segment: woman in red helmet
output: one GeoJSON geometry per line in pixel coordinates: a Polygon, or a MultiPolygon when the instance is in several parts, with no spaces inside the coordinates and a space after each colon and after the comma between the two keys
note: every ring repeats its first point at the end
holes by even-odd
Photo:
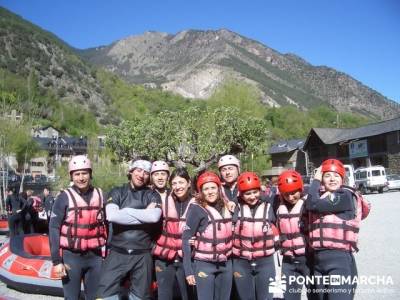
{"type": "Polygon", "coordinates": [[[357,276],[357,270],[353,252],[358,250],[357,245],[358,235],[361,219],[365,217],[369,210],[369,206],[363,206],[364,201],[361,196],[349,188],[343,186],[343,182],[345,175],[345,170],[341,161],[334,159],[328,159],[323,162],[316,172],[312,183],[309,190],[309,194],[306,203],[306,209],[310,212],[309,217],[309,245],[312,249],[314,254],[314,284],[317,286],[315,292],[320,299],[353,299],[356,286],[352,284],[355,276],[357,276]],[[332,278],[336,279],[334,283],[330,284],[332,278]],[[321,186],[324,191],[321,196],[321,186]]]}
{"type": "Polygon", "coordinates": [[[238,294],[240,299],[272,299],[273,295],[269,290],[269,283],[275,280],[275,267],[273,254],[275,253],[275,244],[277,232],[275,225],[275,216],[272,208],[269,202],[261,201],[261,185],[260,180],[256,174],[252,172],[244,172],[238,178],[239,203],[234,216],[235,229],[234,227],[233,256],[233,275],[238,294]]]}
{"type": "Polygon", "coordinates": [[[198,177],[197,184],[198,195],[196,197],[196,201],[189,206],[186,223],[182,238],[183,242],[184,268],[187,281],[189,285],[196,286],[197,294],[199,300],[221,299],[230,299],[232,283],[232,263],[230,259],[232,248],[232,224],[231,215],[220,195],[221,183],[219,178],[215,173],[209,172],[205,172],[198,177]],[[195,236],[193,251],[193,255],[190,247],[189,240],[195,236]],[[193,266],[191,259],[193,256],[193,266]]]}
{"type": "MultiPolygon", "coordinates": [[[[292,169],[284,172],[278,177],[279,201],[279,205],[277,211],[277,224],[280,235],[280,249],[283,257],[282,272],[286,279],[287,285],[284,294],[284,299],[301,299],[302,282],[289,280],[289,277],[296,278],[310,276],[310,269],[308,265],[309,261],[307,258],[307,244],[306,239],[307,235],[306,231],[307,227],[307,215],[304,208],[306,196],[304,192],[303,180],[300,174],[292,169]]],[[[306,285],[307,289],[310,286],[306,285]]]]}
{"type": "Polygon", "coordinates": [[[91,185],[92,173],[92,168],[90,160],[84,155],[73,156],[69,163],[68,169],[73,185],[62,192],[55,201],[50,218],[49,231],[50,244],[52,261],[55,267],[55,271],[62,279],[64,294],[64,299],[79,299],[81,288],[81,282],[84,282],[84,289],[85,299],[95,299],[96,292],[101,272],[100,272],[102,260],[102,248],[106,242],[106,232],[103,201],[103,194],[101,190],[91,185]]]}

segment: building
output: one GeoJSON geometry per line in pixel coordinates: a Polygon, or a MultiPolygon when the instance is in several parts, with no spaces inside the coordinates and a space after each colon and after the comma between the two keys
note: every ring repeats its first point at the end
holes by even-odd
{"type": "Polygon", "coordinates": [[[45,175],[47,176],[54,175],[54,172],[56,164],[62,162],[68,162],[73,155],[87,154],[87,138],[82,136],[78,138],[76,137],[61,137],[57,136],[52,138],[48,137],[33,137],[33,139],[39,144],[40,148],[48,153],[48,157],[39,157],[33,158],[30,162],[30,173],[37,175],[45,175]]]}
{"type": "Polygon", "coordinates": [[[306,164],[307,157],[303,149],[305,139],[292,139],[290,140],[282,140],[271,146],[269,150],[269,154],[271,155],[272,166],[272,170],[266,170],[265,173],[266,176],[271,176],[274,174],[278,173],[278,175],[284,170],[289,169],[293,169],[297,171],[302,174],[307,175],[306,164]]]}
{"type": "Polygon", "coordinates": [[[376,165],[382,165],[387,169],[387,173],[400,173],[400,117],[393,119],[356,128],[350,129],[324,128],[312,128],[309,133],[303,147],[304,151],[308,154],[309,170],[319,166],[324,159],[334,157],[348,164],[353,164],[354,168],[376,165]]]}
{"type": "Polygon", "coordinates": [[[59,130],[51,126],[45,126],[47,127],[33,128],[31,130],[31,136],[33,137],[40,138],[57,138],[60,134],[59,130]]]}

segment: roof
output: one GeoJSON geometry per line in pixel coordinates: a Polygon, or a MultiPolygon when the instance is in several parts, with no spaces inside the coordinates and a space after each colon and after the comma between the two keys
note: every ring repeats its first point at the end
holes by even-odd
{"type": "Polygon", "coordinates": [[[52,148],[56,147],[58,141],[58,147],[63,148],[86,148],[87,146],[87,138],[85,137],[62,137],[56,138],[40,137],[34,137],[33,139],[40,145],[42,149],[45,149],[52,148]]]}
{"type": "Polygon", "coordinates": [[[271,146],[269,150],[269,154],[285,153],[293,151],[297,149],[303,149],[303,147],[305,140],[303,139],[293,139],[289,140],[285,140],[279,141],[275,144],[271,146]]]}
{"type": "Polygon", "coordinates": [[[319,137],[324,144],[335,144],[341,142],[347,141],[374,136],[382,134],[400,130],[400,117],[397,118],[377,123],[371,124],[361,127],[350,129],[324,128],[312,128],[305,143],[306,145],[313,131],[319,137]]]}

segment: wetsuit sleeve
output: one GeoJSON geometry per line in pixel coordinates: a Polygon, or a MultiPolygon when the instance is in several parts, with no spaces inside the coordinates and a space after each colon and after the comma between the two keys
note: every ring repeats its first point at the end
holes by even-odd
{"type": "Polygon", "coordinates": [[[271,223],[276,224],[276,211],[274,207],[275,206],[271,204],[268,214],[268,218],[271,223]]]}
{"type": "Polygon", "coordinates": [[[154,223],[158,222],[161,216],[162,210],[159,208],[137,209],[131,208],[125,208],[121,209],[114,203],[109,203],[106,207],[106,217],[107,221],[124,225],[133,225],[147,223],[154,223]]]}
{"type": "Polygon", "coordinates": [[[51,255],[52,261],[55,266],[63,261],[60,255],[60,235],[61,227],[66,215],[66,211],[68,207],[68,198],[67,194],[63,191],[57,198],[54,203],[50,219],[49,230],[49,234],[51,255]]]}
{"type": "Polygon", "coordinates": [[[158,207],[162,208],[161,207],[162,203],[161,197],[159,193],[155,191],[151,191],[151,193],[149,195],[149,202],[147,203],[156,203],[158,207]]]}
{"type": "Polygon", "coordinates": [[[11,203],[11,197],[9,196],[7,196],[6,201],[6,210],[7,212],[12,210],[11,203]]]}
{"type": "Polygon", "coordinates": [[[309,193],[306,202],[306,209],[309,211],[313,211],[319,213],[335,213],[347,211],[354,211],[354,206],[351,194],[348,192],[341,190],[339,190],[333,193],[333,200],[330,200],[329,196],[320,199],[319,191],[320,187],[320,181],[315,179],[314,179],[309,189],[309,193]]]}
{"type": "Polygon", "coordinates": [[[203,232],[207,226],[208,220],[207,214],[197,205],[190,205],[187,215],[186,222],[182,236],[183,265],[184,265],[185,276],[195,275],[192,267],[191,252],[191,247],[189,243],[189,239],[196,235],[197,232],[203,232]]]}

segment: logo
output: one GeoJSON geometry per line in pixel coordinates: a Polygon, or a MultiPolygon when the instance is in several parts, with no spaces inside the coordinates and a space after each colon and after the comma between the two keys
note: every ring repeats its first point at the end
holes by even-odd
{"type": "Polygon", "coordinates": [[[199,271],[197,275],[199,276],[197,277],[203,278],[207,278],[208,276],[205,272],[200,271],[200,273],[199,271]]]}
{"type": "Polygon", "coordinates": [[[269,293],[282,293],[286,291],[286,277],[284,276],[280,277],[282,278],[276,277],[274,278],[276,279],[271,278],[269,279],[269,283],[268,287],[269,289],[269,293]]]}

